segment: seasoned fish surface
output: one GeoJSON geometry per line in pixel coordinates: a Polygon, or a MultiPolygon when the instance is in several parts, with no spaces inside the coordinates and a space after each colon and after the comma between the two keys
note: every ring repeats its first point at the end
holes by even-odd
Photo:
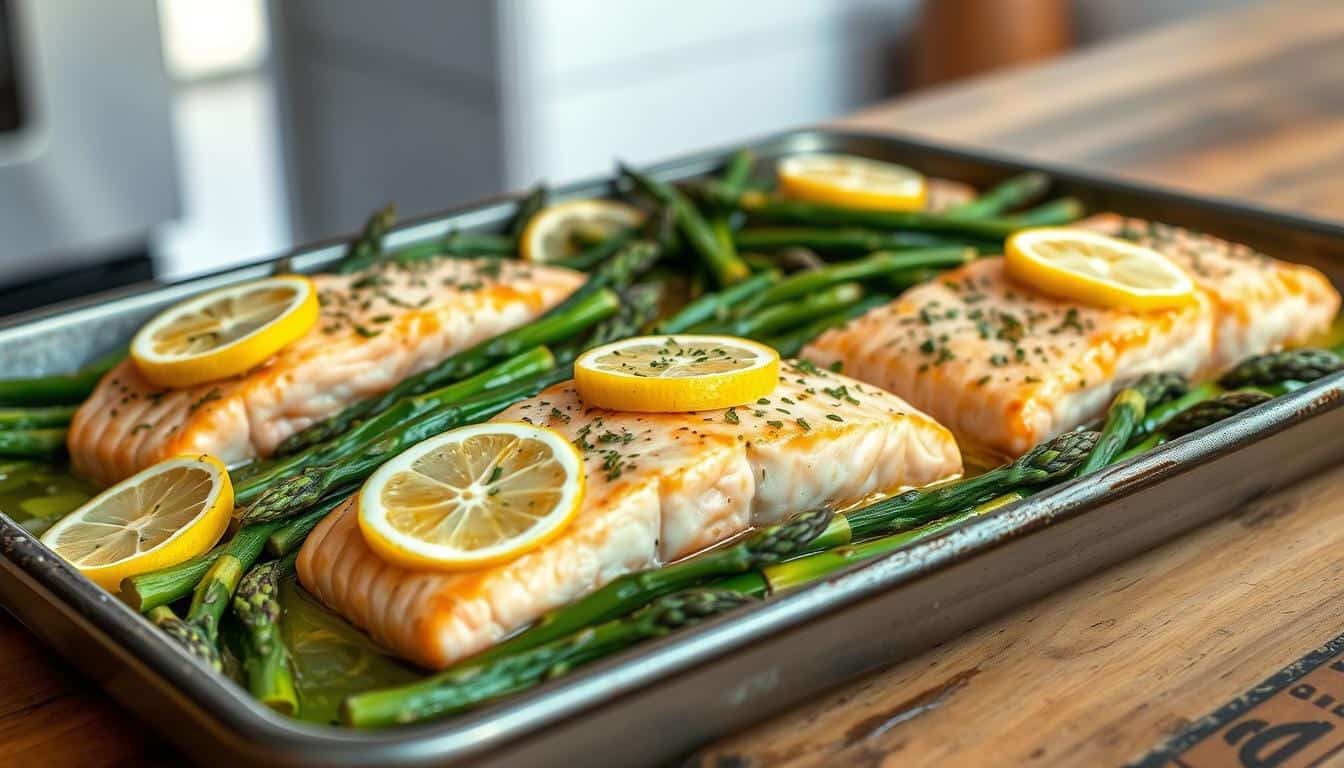
{"type": "Polygon", "coordinates": [[[239,376],[182,390],[162,390],[143,380],[128,360],[109,372],[74,417],[67,441],[75,472],[104,483],[114,483],[166,457],[181,453],[209,452],[230,465],[270,454],[283,439],[359,400],[385,392],[406,377],[429,368],[457,351],[527,322],[565,298],[584,280],[572,270],[500,260],[442,259],[404,266],[389,264],[354,275],[314,275],[322,303],[320,322],[303,338],[285,348],[261,366],[239,376]]]}
{"type": "Polygon", "coordinates": [[[986,462],[1020,455],[1039,442],[1099,415],[1117,390],[1128,380],[1147,372],[1172,371],[1196,377],[1211,375],[1248,355],[1298,343],[1328,326],[1339,307],[1339,296],[1323,275],[1308,267],[1283,263],[1213,238],[1101,216],[1085,224],[1129,237],[1167,254],[1190,273],[1200,290],[1196,306],[1142,313],[1075,305],[1043,296],[1007,280],[1001,258],[984,259],[906,292],[902,297],[816,339],[801,355],[820,365],[839,364],[847,374],[895,392],[953,429],[964,447],[986,462]]]}
{"type": "Polygon", "coordinates": [[[427,667],[442,667],[493,644],[551,609],[569,603],[621,575],[693,553],[757,525],[779,522],[795,513],[825,504],[843,507],[883,494],[956,476],[962,471],[958,449],[949,431],[894,396],[845,377],[784,364],[779,387],[763,402],[727,410],[672,414],[623,413],[585,407],[570,383],[559,385],[498,415],[497,420],[522,420],[553,427],[573,440],[584,455],[588,486],[579,515],[556,539],[506,564],[464,574],[413,572],[385,563],[368,548],[359,533],[353,501],[345,503],[313,532],[297,560],[301,583],[317,597],[391,649],[427,667]]]}

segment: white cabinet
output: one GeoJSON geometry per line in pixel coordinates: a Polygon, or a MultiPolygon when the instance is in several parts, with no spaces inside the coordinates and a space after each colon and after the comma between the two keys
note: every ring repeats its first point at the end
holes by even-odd
{"type": "Polygon", "coordinates": [[[538,178],[561,181],[605,171],[616,157],[638,162],[821,120],[852,110],[894,90],[915,0],[681,0],[521,0],[442,2],[423,0],[289,0],[273,4],[297,239],[353,230],[373,207],[395,200],[407,215],[530,184],[538,178]]]}

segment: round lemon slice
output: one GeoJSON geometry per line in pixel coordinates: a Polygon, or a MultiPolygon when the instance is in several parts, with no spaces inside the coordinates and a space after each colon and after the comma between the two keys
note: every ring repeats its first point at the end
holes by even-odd
{"type": "Polygon", "coordinates": [[[774,391],[779,379],[779,355],[773,348],[743,338],[705,335],[674,335],[629,338],[592,349],[580,356],[573,365],[576,389],[586,404],[613,410],[644,412],[673,412],[711,410],[750,403],[774,391]]]}
{"type": "Polygon", "coordinates": [[[585,490],[583,460],[572,442],[553,430],[519,422],[489,422],[456,429],[421,442],[386,463],[367,480],[358,496],[358,523],[368,545],[386,561],[411,569],[464,570],[508,561],[544,543],[560,533],[577,513],[585,490]]]}
{"type": "Polygon", "coordinates": [[[1007,240],[1005,251],[1005,269],[1012,279],[1055,297],[1094,305],[1144,311],[1183,306],[1195,301],[1195,287],[1189,276],[1177,265],[1157,251],[1130,242],[1083,230],[1066,228],[1036,228],[1018,231],[1007,240]]]}
{"type": "Polygon", "coordinates": [[[309,278],[297,275],[282,275],[218,289],[187,300],[162,312],[141,329],[132,342],[131,356],[142,375],[157,386],[183,388],[240,374],[261,363],[281,349],[306,334],[318,322],[319,306],[316,288],[309,278]]]}
{"type": "Polygon", "coordinates": [[[917,210],[925,207],[928,194],[925,177],[912,169],[902,166],[854,156],[826,154],[809,154],[789,157],[780,162],[777,171],[780,192],[787,197],[849,207],[880,210],[917,210]]]}
{"type": "Polygon", "coordinates": [[[580,238],[600,240],[624,230],[640,226],[645,220],[644,212],[633,206],[617,201],[601,199],[579,199],[548,206],[534,216],[525,228],[520,239],[520,250],[523,259],[535,262],[549,262],[578,255],[583,249],[579,242],[580,238]]]}
{"type": "Polygon", "coordinates": [[[226,531],[233,511],[234,494],[226,466],[209,454],[170,458],[148,468],[106,490],[66,516],[42,535],[41,541],[95,583],[108,590],[114,590],[124,578],[178,564],[209,550],[226,531]]]}

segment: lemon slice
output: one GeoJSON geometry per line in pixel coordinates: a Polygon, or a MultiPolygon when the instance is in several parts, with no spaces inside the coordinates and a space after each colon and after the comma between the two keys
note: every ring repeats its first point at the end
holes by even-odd
{"type": "Polygon", "coordinates": [[[578,255],[584,249],[576,243],[577,234],[592,239],[603,239],[624,230],[641,226],[646,216],[640,209],[622,202],[602,199],[579,199],[548,206],[534,216],[525,228],[520,239],[520,250],[523,259],[535,262],[549,262],[578,255]]]}
{"type": "Polygon", "coordinates": [[[124,578],[178,564],[209,550],[223,535],[232,516],[234,493],[225,465],[210,455],[193,455],[166,459],[105,490],[43,533],[41,541],[95,583],[107,590],[114,590],[124,578]]]}
{"type": "Polygon", "coordinates": [[[1137,310],[1151,310],[1183,306],[1195,301],[1195,285],[1182,269],[1157,251],[1132,243],[1085,230],[1066,228],[1036,228],[1018,231],[1007,240],[1005,251],[1005,269],[1011,278],[1052,296],[1098,306],[1137,310]]]}
{"type": "Polygon", "coordinates": [[[635,337],[597,347],[581,355],[574,364],[575,385],[585,404],[614,410],[644,412],[672,412],[710,410],[750,403],[774,390],[779,379],[779,356],[773,348],[745,339],[726,336],[676,335],[635,337]]]}
{"type": "Polygon", "coordinates": [[[907,167],[854,156],[826,154],[809,154],[789,157],[780,162],[777,171],[780,192],[787,197],[849,207],[880,210],[917,210],[925,207],[927,196],[927,184],[924,176],[907,167]]]}
{"type": "Polygon", "coordinates": [[[282,275],[227,287],[206,293],[171,307],[154,318],[140,330],[132,342],[131,355],[141,374],[152,383],[163,387],[184,388],[242,373],[261,363],[281,349],[306,334],[318,321],[319,307],[316,288],[308,278],[296,275],[282,275]]]}
{"type": "Polygon", "coordinates": [[[582,458],[570,440],[553,430],[519,422],[489,422],[456,429],[423,441],[386,463],[365,482],[358,499],[358,521],[368,546],[389,562],[413,569],[464,570],[511,560],[558,535],[577,513],[584,494],[585,480],[582,458]]]}

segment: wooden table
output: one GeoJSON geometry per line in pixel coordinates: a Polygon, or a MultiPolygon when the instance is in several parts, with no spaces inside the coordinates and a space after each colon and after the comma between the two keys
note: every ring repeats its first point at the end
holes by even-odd
{"type": "MultiPolygon", "coordinates": [[[[1144,556],[1098,575],[925,654],[732,739],[708,746],[690,761],[707,768],[770,765],[1112,765],[1140,756],[1164,738],[1344,630],[1344,500],[1344,468],[1301,484],[1144,556]]],[[[1293,0],[1168,28],[1041,67],[1000,75],[880,106],[841,122],[846,127],[914,133],[1112,171],[1205,194],[1248,198],[1326,217],[1344,213],[1344,5],[1332,0],[1293,0]]],[[[63,664],[53,660],[11,618],[0,616],[0,752],[10,766],[178,765],[180,759],[63,664]]]]}

